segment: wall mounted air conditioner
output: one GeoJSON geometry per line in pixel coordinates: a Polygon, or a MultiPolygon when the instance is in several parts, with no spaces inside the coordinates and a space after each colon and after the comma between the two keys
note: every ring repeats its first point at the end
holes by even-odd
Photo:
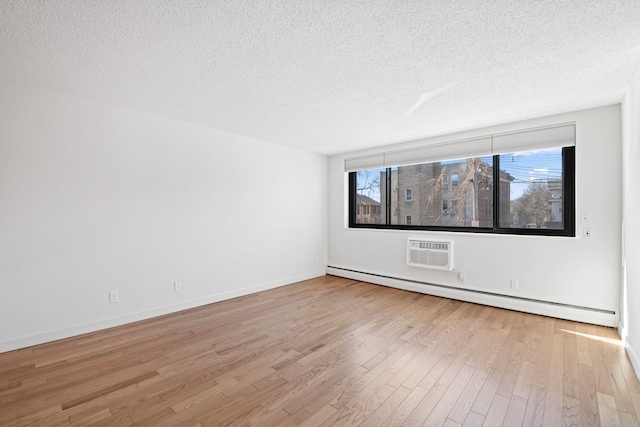
{"type": "Polygon", "coordinates": [[[407,264],[410,266],[434,269],[453,271],[453,241],[413,238],[409,238],[407,246],[407,264]]]}

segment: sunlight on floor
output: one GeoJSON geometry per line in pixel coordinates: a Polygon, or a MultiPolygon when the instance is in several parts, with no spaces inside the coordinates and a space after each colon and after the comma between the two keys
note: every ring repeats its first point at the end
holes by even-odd
{"type": "Polygon", "coordinates": [[[603,342],[611,344],[622,347],[623,345],[622,341],[619,339],[615,339],[598,336],[594,335],[581,333],[579,332],[562,329],[560,329],[561,331],[572,334],[580,336],[586,338],[603,342]]]}

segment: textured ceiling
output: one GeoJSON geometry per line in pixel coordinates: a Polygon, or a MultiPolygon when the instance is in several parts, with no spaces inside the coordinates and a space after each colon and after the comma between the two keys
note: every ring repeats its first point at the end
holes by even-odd
{"type": "Polygon", "coordinates": [[[0,78],[102,101],[279,144],[329,154],[419,138],[530,117],[619,102],[640,57],[640,1],[636,0],[417,1],[405,0],[172,0],[47,0],[0,0],[0,78]]]}

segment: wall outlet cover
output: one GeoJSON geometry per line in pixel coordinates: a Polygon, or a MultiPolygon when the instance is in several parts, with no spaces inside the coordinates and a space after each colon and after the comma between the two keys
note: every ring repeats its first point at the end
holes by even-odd
{"type": "Polygon", "coordinates": [[[115,303],[119,301],[119,292],[117,291],[110,291],[109,294],[109,302],[111,303],[115,303]]]}

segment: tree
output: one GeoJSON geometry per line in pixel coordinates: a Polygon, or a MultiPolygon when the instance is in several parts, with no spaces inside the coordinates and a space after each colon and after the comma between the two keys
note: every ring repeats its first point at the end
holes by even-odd
{"type": "Polygon", "coordinates": [[[412,188],[414,200],[403,203],[404,193],[400,195],[398,216],[400,221],[403,216],[411,215],[414,225],[479,226],[482,220],[483,227],[491,217],[491,212],[483,205],[484,211],[480,212],[479,200],[486,199],[486,194],[491,194],[492,184],[492,167],[480,158],[471,158],[453,162],[438,162],[406,166],[398,168],[397,182],[400,182],[399,188],[401,192],[408,188],[412,188]]]}
{"type": "Polygon", "coordinates": [[[456,195],[453,201],[454,205],[454,212],[457,225],[465,226],[471,226],[479,220],[479,209],[478,205],[479,193],[480,190],[489,191],[489,181],[492,177],[492,168],[480,158],[470,158],[466,160],[466,167],[461,171],[460,182],[456,191],[456,195]],[[471,208],[467,212],[467,206],[471,208]]]}
{"type": "Polygon", "coordinates": [[[357,171],[357,177],[356,190],[360,195],[365,195],[365,190],[367,193],[366,195],[370,197],[372,192],[379,194],[380,182],[380,175],[376,171],[368,170],[357,171]],[[378,191],[374,191],[375,188],[378,191]]]}
{"type": "Polygon", "coordinates": [[[536,228],[542,228],[549,221],[551,213],[551,206],[549,201],[551,194],[547,184],[543,182],[532,182],[524,191],[521,197],[512,202],[511,211],[515,217],[514,224],[521,227],[531,224],[535,224],[536,228]]]}

